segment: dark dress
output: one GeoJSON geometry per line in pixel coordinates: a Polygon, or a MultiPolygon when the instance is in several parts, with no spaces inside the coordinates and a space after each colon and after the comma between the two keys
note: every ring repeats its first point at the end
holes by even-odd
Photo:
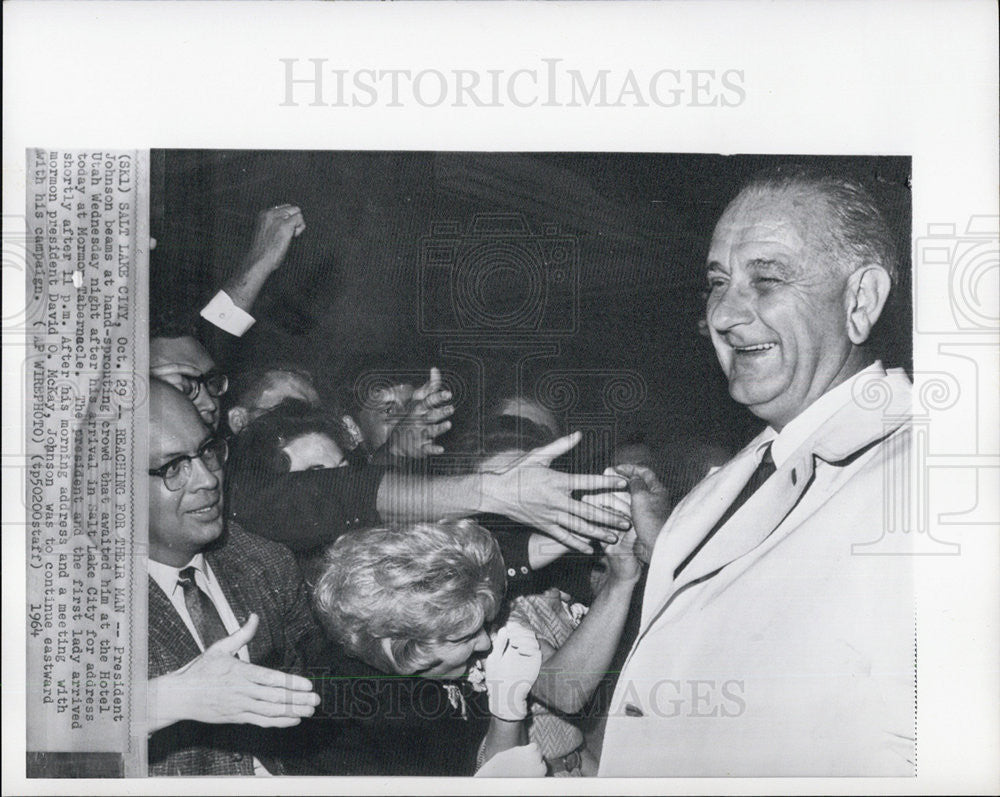
{"type": "Polygon", "coordinates": [[[303,774],[410,776],[469,776],[474,773],[477,753],[488,728],[489,716],[485,693],[475,693],[465,679],[446,681],[386,674],[349,655],[338,645],[331,643],[327,667],[313,669],[314,685],[322,700],[312,723],[312,732],[316,734],[310,745],[313,751],[301,770],[303,774]],[[451,700],[449,691],[461,693],[463,699],[451,700]]]}

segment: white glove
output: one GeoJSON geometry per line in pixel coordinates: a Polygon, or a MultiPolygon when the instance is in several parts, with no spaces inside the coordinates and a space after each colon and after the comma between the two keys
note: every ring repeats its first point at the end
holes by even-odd
{"type": "Polygon", "coordinates": [[[475,777],[545,777],[547,770],[546,766],[537,743],[532,742],[527,745],[510,748],[494,755],[475,773],[475,777]]]}
{"type": "Polygon", "coordinates": [[[498,718],[509,721],[523,720],[527,715],[527,700],[529,692],[539,673],[541,662],[541,651],[533,631],[521,624],[511,620],[499,630],[493,642],[492,650],[483,663],[490,713],[498,718]]]}

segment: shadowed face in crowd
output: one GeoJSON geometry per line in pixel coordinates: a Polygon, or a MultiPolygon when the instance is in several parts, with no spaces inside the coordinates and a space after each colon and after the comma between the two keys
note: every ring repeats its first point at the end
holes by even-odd
{"type": "Polygon", "coordinates": [[[523,396],[513,396],[504,401],[498,413],[501,416],[508,416],[521,417],[550,432],[553,438],[561,437],[561,428],[559,422],[553,412],[537,401],[523,396]]]}
{"type": "Polygon", "coordinates": [[[197,382],[198,378],[215,371],[215,364],[210,354],[197,340],[189,336],[175,338],[159,337],[150,340],[150,371],[151,375],[168,383],[190,397],[205,424],[214,429],[218,427],[220,416],[220,405],[219,398],[211,395],[205,385],[197,382]]]}
{"type": "Polygon", "coordinates": [[[731,397],[779,430],[825,392],[851,375],[853,345],[847,332],[849,308],[848,269],[833,259],[834,248],[828,244],[830,217],[826,200],[807,189],[775,192],[750,190],[735,198],[717,224],[709,251],[707,321],[719,362],[728,379],[731,397]]]}
{"type": "MultiPolygon", "coordinates": [[[[149,557],[155,561],[179,567],[184,565],[196,554],[216,539],[223,531],[222,492],[222,470],[210,470],[201,457],[195,457],[190,462],[191,472],[186,484],[178,490],[170,490],[160,476],[149,476],[149,557]]],[[[194,406],[180,391],[155,379],[150,382],[149,467],[155,470],[181,455],[193,456],[214,432],[204,424],[194,406]]]]}
{"type": "Polygon", "coordinates": [[[358,414],[357,421],[366,442],[372,450],[380,448],[388,439],[394,428],[404,416],[410,400],[415,390],[414,385],[407,383],[400,383],[376,391],[366,402],[358,414]]]}
{"type": "Polygon", "coordinates": [[[258,395],[245,403],[229,409],[227,416],[228,423],[233,432],[238,433],[251,422],[287,399],[294,399],[315,407],[320,405],[320,398],[316,389],[308,378],[302,374],[284,370],[273,370],[266,373],[262,378],[263,386],[258,395]]]}

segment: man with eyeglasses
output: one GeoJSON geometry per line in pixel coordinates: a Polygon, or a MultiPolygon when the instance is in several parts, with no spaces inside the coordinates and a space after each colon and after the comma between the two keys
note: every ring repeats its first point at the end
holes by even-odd
{"type": "Polygon", "coordinates": [[[195,336],[193,327],[173,321],[164,321],[150,329],[150,375],[170,384],[189,398],[197,409],[202,421],[212,429],[218,428],[221,415],[220,398],[228,390],[228,377],[218,370],[212,357],[195,336]]]}
{"type": "Polygon", "coordinates": [[[205,424],[186,395],[165,381],[150,380],[149,555],[149,686],[148,715],[150,775],[261,775],[286,773],[287,762],[302,748],[302,740],[286,730],[312,715],[319,700],[309,680],[294,673],[304,671],[309,648],[323,638],[311,615],[306,591],[289,550],[224,522],[222,468],[227,456],[227,443],[205,424]]]}

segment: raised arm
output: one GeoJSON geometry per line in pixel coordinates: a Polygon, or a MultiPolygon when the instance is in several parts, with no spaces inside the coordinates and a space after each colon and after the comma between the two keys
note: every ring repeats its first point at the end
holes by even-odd
{"type": "Polygon", "coordinates": [[[598,686],[616,652],[628,613],[632,594],[642,572],[642,564],[635,555],[636,532],[630,529],[618,543],[607,547],[605,553],[607,575],[584,618],[561,647],[545,660],[532,691],[533,696],[550,706],[566,713],[576,713],[583,708],[598,686]]]}
{"type": "Polygon", "coordinates": [[[201,311],[201,315],[212,324],[238,337],[245,333],[254,322],[250,312],[259,294],[270,275],[282,265],[292,239],[299,236],[306,228],[301,210],[296,205],[282,204],[259,212],[253,237],[249,248],[235,273],[223,284],[222,289],[201,311]]]}
{"type": "Polygon", "coordinates": [[[452,428],[448,417],[454,413],[454,407],[450,403],[451,393],[442,387],[441,374],[437,368],[431,368],[429,380],[414,392],[407,406],[403,416],[393,429],[385,445],[388,452],[394,456],[415,459],[421,459],[428,456],[442,453],[445,450],[434,442],[435,438],[452,428]]]}
{"type": "Polygon", "coordinates": [[[306,228],[301,210],[293,204],[282,204],[259,212],[251,244],[236,273],[224,283],[223,288],[237,306],[249,313],[259,293],[269,276],[282,265],[292,239],[299,236],[306,228]]]}

